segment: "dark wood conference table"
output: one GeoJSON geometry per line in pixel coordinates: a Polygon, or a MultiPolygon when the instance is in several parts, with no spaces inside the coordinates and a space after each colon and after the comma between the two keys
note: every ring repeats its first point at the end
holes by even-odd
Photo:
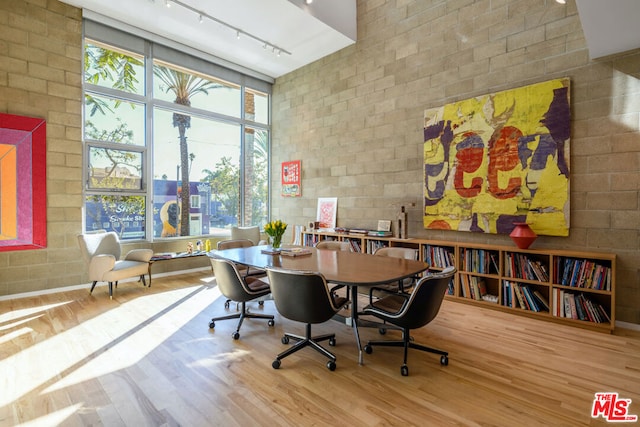
{"type": "Polygon", "coordinates": [[[251,246],[253,247],[216,250],[207,253],[210,257],[226,259],[235,263],[262,269],[272,267],[290,270],[320,272],[328,282],[348,286],[351,290],[351,324],[353,328],[359,354],[359,363],[363,364],[363,357],[358,328],[357,288],[392,283],[408,277],[412,277],[427,270],[430,266],[424,262],[399,258],[383,257],[360,253],[343,251],[321,250],[314,248],[309,248],[312,254],[293,257],[291,256],[268,254],[261,252],[269,246],[251,246]]]}

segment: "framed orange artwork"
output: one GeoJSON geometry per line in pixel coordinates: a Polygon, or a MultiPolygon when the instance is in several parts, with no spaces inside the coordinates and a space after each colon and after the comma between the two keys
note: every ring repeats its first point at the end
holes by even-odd
{"type": "Polygon", "coordinates": [[[10,251],[46,248],[46,122],[42,119],[0,113],[0,251],[10,251]]]}

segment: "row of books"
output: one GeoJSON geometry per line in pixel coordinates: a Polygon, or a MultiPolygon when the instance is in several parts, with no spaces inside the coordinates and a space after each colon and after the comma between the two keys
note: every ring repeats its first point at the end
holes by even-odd
{"type": "Polygon", "coordinates": [[[367,249],[367,253],[373,254],[378,248],[384,247],[388,246],[388,243],[384,241],[374,240],[368,240],[366,241],[367,249]]]}
{"type": "Polygon", "coordinates": [[[358,252],[358,253],[362,252],[361,244],[359,239],[346,238],[345,240],[349,242],[351,246],[353,252],[358,252]]]}
{"type": "Polygon", "coordinates": [[[476,276],[470,276],[465,274],[461,274],[460,277],[461,293],[464,298],[468,298],[476,300],[482,300],[482,296],[487,293],[486,285],[485,280],[476,276]]]}
{"type": "Polygon", "coordinates": [[[484,274],[499,274],[498,261],[498,253],[494,251],[490,251],[478,249],[468,249],[464,248],[462,252],[461,257],[462,264],[464,267],[465,271],[474,272],[484,274]]]}
{"type": "Polygon", "coordinates": [[[513,308],[523,308],[521,309],[537,312],[548,312],[550,311],[548,299],[537,290],[533,290],[528,285],[524,285],[506,280],[504,280],[502,284],[502,301],[503,305],[513,308]]]}
{"type": "Polygon", "coordinates": [[[440,268],[445,268],[449,266],[453,266],[455,262],[452,248],[448,248],[439,246],[426,245],[424,249],[424,259],[429,265],[440,268]]]}
{"type": "Polygon", "coordinates": [[[505,254],[505,276],[506,276],[528,280],[536,280],[542,282],[549,282],[549,277],[546,266],[541,261],[532,258],[524,254],[514,253],[509,252],[505,254]]]}
{"type": "Polygon", "coordinates": [[[611,319],[602,305],[594,302],[587,298],[582,293],[578,294],[567,292],[562,289],[553,289],[553,316],[568,318],[597,323],[611,323],[611,319]]]}
{"type": "Polygon", "coordinates": [[[554,278],[556,282],[565,286],[611,291],[611,268],[588,259],[560,258],[556,258],[557,265],[555,269],[557,276],[554,278]]]}

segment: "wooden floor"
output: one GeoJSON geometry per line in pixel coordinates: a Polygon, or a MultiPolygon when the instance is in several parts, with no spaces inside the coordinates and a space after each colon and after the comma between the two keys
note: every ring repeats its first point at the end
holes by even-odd
{"type": "MultiPolygon", "coordinates": [[[[246,320],[239,341],[231,338],[237,322],[230,320],[218,322],[212,331],[207,327],[212,316],[225,314],[224,301],[208,271],[155,279],[150,290],[136,283],[122,283],[109,301],[106,286],[98,286],[91,296],[84,290],[0,302],[0,426],[53,426],[253,426],[264,425],[301,426],[478,425],[487,426],[606,425],[604,418],[590,418],[595,392],[618,392],[620,398],[631,399],[630,414],[640,415],[640,333],[622,330],[608,335],[446,301],[434,322],[413,334],[415,340],[450,352],[450,365],[441,367],[438,356],[412,351],[409,356],[410,376],[400,376],[402,349],[378,348],[359,365],[351,328],[334,320],[314,327],[314,333],[336,332],[337,370],[328,371],[325,358],[310,348],[284,359],[279,371],[270,367],[275,355],[287,347],[280,342],[283,331],[303,333],[303,326],[278,316],[271,300],[250,310],[276,314],[276,326],[270,328],[265,320],[246,320]]],[[[361,329],[362,340],[381,338],[376,329],[361,329]]]]}

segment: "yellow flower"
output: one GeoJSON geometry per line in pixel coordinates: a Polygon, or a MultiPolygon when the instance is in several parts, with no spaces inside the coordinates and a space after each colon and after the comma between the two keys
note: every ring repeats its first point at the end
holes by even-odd
{"type": "Polygon", "coordinates": [[[264,229],[265,233],[272,237],[282,236],[287,228],[287,224],[280,220],[275,220],[265,224],[264,229]]]}

